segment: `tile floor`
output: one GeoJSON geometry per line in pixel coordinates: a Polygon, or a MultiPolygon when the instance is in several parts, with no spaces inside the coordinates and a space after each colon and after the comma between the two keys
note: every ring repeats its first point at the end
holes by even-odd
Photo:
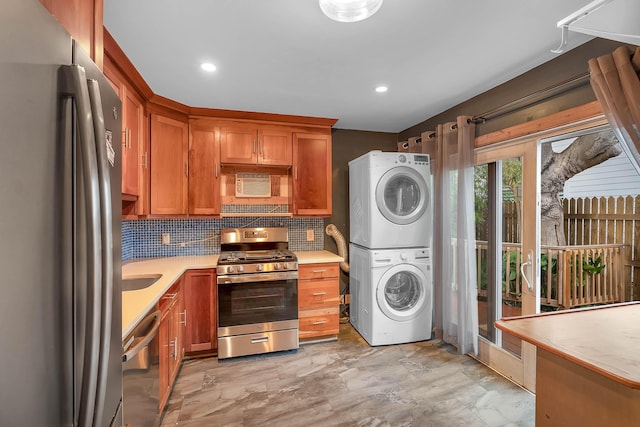
{"type": "Polygon", "coordinates": [[[276,426],[280,427],[351,426],[534,426],[535,397],[468,356],[456,355],[454,347],[434,341],[371,348],[349,324],[342,324],[338,341],[304,345],[296,351],[218,361],[214,358],[188,360],[182,365],[161,426],[276,426]]]}

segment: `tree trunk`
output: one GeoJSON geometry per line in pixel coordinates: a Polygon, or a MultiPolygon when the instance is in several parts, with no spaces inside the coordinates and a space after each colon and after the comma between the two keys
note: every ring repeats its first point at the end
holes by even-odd
{"type": "Polygon", "coordinates": [[[564,216],[562,203],[560,195],[564,188],[564,183],[570,178],[581,172],[621,153],[618,142],[611,130],[608,129],[600,132],[580,136],[562,152],[558,153],[552,152],[551,143],[542,144],[541,153],[541,245],[562,246],[567,245],[564,231],[564,216]]]}

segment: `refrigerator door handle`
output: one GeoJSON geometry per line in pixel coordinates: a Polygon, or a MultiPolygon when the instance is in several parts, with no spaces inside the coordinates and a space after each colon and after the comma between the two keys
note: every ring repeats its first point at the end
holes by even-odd
{"type": "MultiPolygon", "coordinates": [[[[93,426],[97,387],[98,363],[99,357],[100,319],[102,268],[101,257],[102,259],[100,196],[100,187],[98,178],[94,131],[88,87],[84,68],[77,65],[62,66],[67,95],[71,96],[75,99],[78,133],[77,143],[79,148],[78,160],[82,165],[82,179],[85,195],[85,211],[87,230],[78,232],[85,235],[87,240],[86,269],[87,275],[86,279],[87,293],[84,358],[83,369],[81,373],[81,390],[75,395],[79,397],[78,427],[93,426]]],[[[78,285],[84,284],[83,278],[78,278],[78,285]]]]}
{"type": "Polygon", "coordinates": [[[113,274],[114,264],[112,246],[113,248],[113,216],[111,200],[111,187],[109,165],[107,153],[104,118],[101,96],[98,82],[91,79],[87,81],[92,113],[95,141],[95,148],[97,160],[97,169],[99,180],[100,200],[101,232],[102,256],[100,261],[102,265],[102,280],[101,285],[102,295],[100,345],[100,356],[98,369],[96,401],[94,413],[94,425],[99,425],[102,421],[105,402],[109,362],[113,299],[113,274]]]}

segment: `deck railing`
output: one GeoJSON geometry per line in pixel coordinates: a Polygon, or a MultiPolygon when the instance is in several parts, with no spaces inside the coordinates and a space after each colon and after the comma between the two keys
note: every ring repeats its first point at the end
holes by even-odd
{"type": "MultiPolygon", "coordinates": [[[[617,244],[605,245],[561,246],[541,246],[540,267],[541,305],[551,308],[566,309],[576,307],[625,301],[624,267],[627,263],[627,245],[617,244]]],[[[502,243],[502,301],[517,303],[521,301],[523,281],[521,275],[522,252],[520,243],[502,243]]],[[[487,241],[476,241],[477,270],[478,292],[479,296],[486,296],[487,241]]]]}

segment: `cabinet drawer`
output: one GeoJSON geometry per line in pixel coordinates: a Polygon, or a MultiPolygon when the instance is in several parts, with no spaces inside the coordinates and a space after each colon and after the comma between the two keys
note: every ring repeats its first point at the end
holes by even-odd
{"type": "Polygon", "coordinates": [[[308,308],[329,305],[337,305],[340,303],[339,294],[339,289],[338,280],[334,279],[323,279],[319,280],[307,280],[299,281],[298,292],[298,304],[299,308],[308,308]]]}
{"type": "Polygon", "coordinates": [[[339,306],[332,307],[329,307],[317,309],[299,310],[299,335],[301,339],[305,338],[329,335],[336,335],[339,331],[339,306]]]}
{"type": "Polygon", "coordinates": [[[323,263],[321,264],[312,264],[299,266],[298,273],[299,280],[312,279],[318,279],[334,277],[339,277],[339,263],[323,263]]]}

